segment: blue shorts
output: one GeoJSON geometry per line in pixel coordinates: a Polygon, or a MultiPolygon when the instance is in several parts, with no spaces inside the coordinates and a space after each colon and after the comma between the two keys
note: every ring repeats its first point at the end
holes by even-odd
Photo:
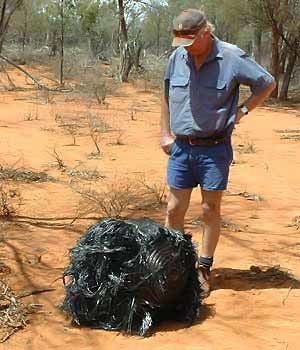
{"type": "Polygon", "coordinates": [[[167,171],[167,181],[169,186],[176,189],[186,189],[196,187],[199,185],[204,190],[213,191],[226,190],[228,182],[229,169],[233,159],[233,152],[231,143],[208,146],[199,146],[191,145],[181,140],[175,140],[175,142],[171,145],[167,171]]]}

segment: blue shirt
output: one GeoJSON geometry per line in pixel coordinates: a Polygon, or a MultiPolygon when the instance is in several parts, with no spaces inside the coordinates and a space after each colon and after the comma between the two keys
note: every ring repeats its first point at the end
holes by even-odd
{"type": "Polygon", "coordinates": [[[214,37],[213,46],[211,53],[199,70],[197,70],[191,57],[185,49],[180,47],[175,50],[170,57],[166,69],[165,76],[165,80],[169,80],[169,99],[170,121],[171,129],[175,135],[186,135],[200,137],[222,137],[226,135],[231,135],[234,125],[238,106],[239,92],[239,84],[248,85],[254,95],[257,95],[273,83],[274,79],[267,71],[253,60],[242,50],[236,46],[219,40],[214,37]]]}

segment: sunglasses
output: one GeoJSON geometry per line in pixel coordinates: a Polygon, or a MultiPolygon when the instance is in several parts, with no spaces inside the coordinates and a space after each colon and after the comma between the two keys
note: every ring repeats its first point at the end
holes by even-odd
{"type": "Polygon", "coordinates": [[[193,39],[197,37],[203,37],[206,31],[206,28],[204,28],[204,30],[196,28],[197,29],[183,30],[173,30],[173,32],[174,36],[179,37],[190,39],[193,39]],[[200,32],[202,30],[201,34],[200,32]]]}

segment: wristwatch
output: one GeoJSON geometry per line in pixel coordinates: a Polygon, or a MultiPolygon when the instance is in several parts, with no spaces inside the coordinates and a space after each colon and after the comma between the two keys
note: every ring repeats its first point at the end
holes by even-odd
{"type": "Polygon", "coordinates": [[[247,115],[249,112],[249,110],[247,106],[246,105],[242,105],[239,107],[241,111],[244,115],[247,115]]]}

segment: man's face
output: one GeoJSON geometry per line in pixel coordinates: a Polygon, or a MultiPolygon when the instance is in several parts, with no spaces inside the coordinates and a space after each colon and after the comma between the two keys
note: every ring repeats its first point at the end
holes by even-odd
{"type": "Polygon", "coordinates": [[[195,40],[192,45],[188,46],[185,47],[186,51],[193,55],[201,55],[206,53],[209,48],[211,38],[210,31],[206,26],[205,28],[201,28],[197,34],[195,40]]]}

